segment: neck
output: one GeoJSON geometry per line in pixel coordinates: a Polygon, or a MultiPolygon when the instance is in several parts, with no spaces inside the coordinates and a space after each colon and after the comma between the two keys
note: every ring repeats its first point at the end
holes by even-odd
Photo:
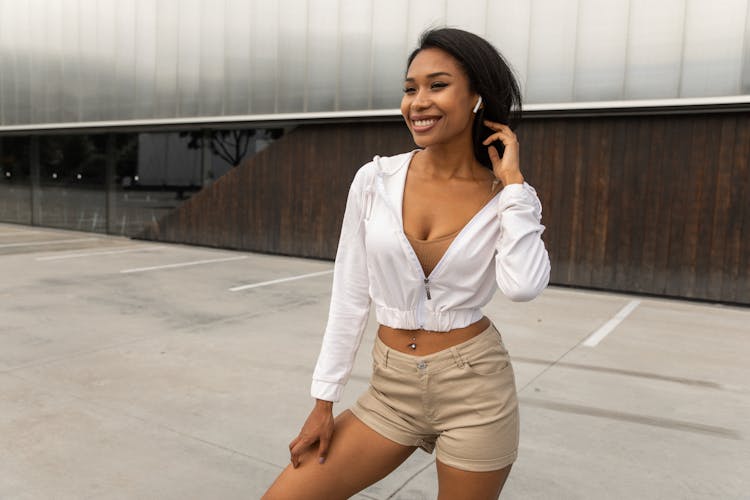
{"type": "Polygon", "coordinates": [[[442,180],[447,180],[453,178],[476,178],[476,173],[478,168],[484,168],[474,157],[473,148],[470,140],[463,141],[459,144],[437,144],[428,146],[424,148],[420,155],[423,168],[425,173],[442,180]]]}

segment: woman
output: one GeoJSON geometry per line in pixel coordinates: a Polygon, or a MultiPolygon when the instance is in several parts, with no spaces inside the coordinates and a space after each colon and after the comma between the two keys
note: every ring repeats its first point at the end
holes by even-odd
{"type": "Polygon", "coordinates": [[[507,124],[520,112],[520,90],[506,62],[487,41],[463,30],[443,28],[426,32],[408,61],[401,111],[419,150],[387,158],[378,157],[358,170],[350,188],[336,257],[329,317],[310,392],[317,401],[298,436],[290,444],[291,462],[263,497],[267,499],[346,499],[390,473],[418,447],[435,453],[440,499],[497,499],[517,454],[519,424],[514,373],[499,331],[481,311],[498,288],[512,300],[531,300],[547,286],[550,268],[548,255],[542,241],[541,206],[533,188],[525,182],[519,166],[519,149],[515,134],[507,124]],[[369,388],[350,409],[333,418],[332,405],[341,397],[373,303],[379,325],[373,353],[373,374],[369,388]]]}

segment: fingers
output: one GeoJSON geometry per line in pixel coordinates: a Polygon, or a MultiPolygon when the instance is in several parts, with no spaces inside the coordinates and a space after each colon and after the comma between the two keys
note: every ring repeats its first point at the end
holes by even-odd
{"type": "MultiPolygon", "coordinates": [[[[304,451],[318,440],[313,438],[305,437],[304,438],[300,435],[289,444],[290,456],[291,463],[295,469],[300,465],[300,458],[304,451]]],[[[328,452],[331,436],[329,435],[319,437],[318,460],[322,464],[325,462],[328,452]]]]}
{"type": "Polygon", "coordinates": [[[494,146],[490,145],[488,148],[488,152],[489,156],[490,159],[493,164],[500,161],[500,159],[499,154],[497,150],[494,146]]]}
{"type": "Polygon", "coordinates": [[[520,172],[519,163],[519,144],[515,134],[508,125],[494,122],[488,120],[484,120],[484,124],[489,128],[495,132],[488,137],[483,141],[483,145],[488,146],[487,151],[496,177],[504,184],[523,182],[523,177],[520,172]],[[502,159],[497,149],[492,144],[495,140],[500,140],[504,146],[504,151],[502,159]]]}
{"type": "Polygon", "coordinates": [[[497,131],[493,134],[492,134],[483,141],[483,145],[487,146],[494,141],[498,140],[502,141],[506,145],[508,145],[518,141],[517,140],[516,136],[510,128],[506,125],[501,124],[485,120],[484,123],[488,128],[497,131]]]}
{"type": "Polygon", "coordinates": [[[490,121],[485,119],[483,122],[487,127],[496,131],[505,130],[510,130],[510,127],[504,124],[497,122],[490,121]]]}
{"type": "Polygon", "coordinates": [[[330,436],[321,436],[320,440],[319,449],[319,463],[323,464],[325,461],[327,456],[330,440],[330,436]]]}
{"type": "Polygon", "coordinates": [[[305,438],[297,437],[290,445],[290,454],[291,462],[294,468],[298,467],[300,463],[300,457],[303,451],[307,448],[312,444],[311,440],[309,438],[305,438]]]}
{"type": "Polygon", "coordinates": [[[298,435],[297,437],[290,442],[289,447],[290,453],[292,449],[301,439],[301,435],[298,435]]]}

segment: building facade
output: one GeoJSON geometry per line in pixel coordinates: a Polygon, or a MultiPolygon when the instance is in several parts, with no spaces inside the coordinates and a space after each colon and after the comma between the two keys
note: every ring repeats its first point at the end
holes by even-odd
{"type": "Polygon", "coordinates": [[[544,197],[548,244],[554,260],[553,283],[750,304],[748,184],[747,122],[750,105],[750,21],[748,0],[705,2],[697,0],[445,0],[279,0],[135,0],[127,3],[113,0],[0,0],[0,221],[325,258],[333,258],[346,189],[357,167],[370,156],[413,147],[400,122],[398,107],[406,58],[425,27],[446,25],[464,28],[490,39],[508,59],[522,87],[526,120],[517,131],[524,148],[524,167],[544,197]],[[294,179],[301,170],[323,196],[295,192],[294,179]],[[670,236],[667,240],[649,221],[632,225],[627,217],[663,217],[670,236]],[[288,200],[284,207],[263,196],[263,192],[288,200]],[[686,170],[698,176],[700,184],[687,183],[686,170]],[[294,213],[314,230],[295,226],[294,213]],[[328,156],[321,146],[349,153],[328,156]],[[233,230],[256,237],[231,238],[233,230]],[[347,132],[356,129],[366,136],[351,137],[347,132]],[[708,258],[699,250],[708,241],[708,258]]]}

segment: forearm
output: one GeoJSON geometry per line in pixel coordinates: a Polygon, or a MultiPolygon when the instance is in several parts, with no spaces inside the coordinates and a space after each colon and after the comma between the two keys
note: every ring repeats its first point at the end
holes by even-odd
{"type": "Polygon", "coordinates": [[[498,286],[505,295],[512,300],[519,301],[532,300],[549,282],[550,263],[548,254],[541,236],[545,228],[541,223],[541,205],[534,189],[527,184],[506,186],[507,192],[501,194],[498,216],[501,220],[501,235],[497,241],[496,272],[498,286]]]}

